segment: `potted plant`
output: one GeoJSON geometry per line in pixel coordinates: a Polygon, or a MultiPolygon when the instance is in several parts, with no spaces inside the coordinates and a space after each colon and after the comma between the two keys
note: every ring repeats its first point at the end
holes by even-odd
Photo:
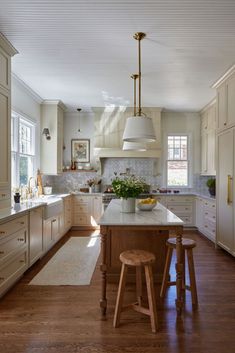
{"type": "Polygon", "coordinates": [[[211,196],[215,196],[216,186],[216,179],[214,178],[209,178],[207,181],[206,185],[208,186],[208,189],[211,196]]]}
{"type": "Polygon", "coordinates": [[[112,187],[115,194],[122,199],[122,212],[128,213],[132,213],[135,212],[135,199],[144,191],[146,184],[143,180],[136,177],[132,175],[133,176],[127,176],[123,178],[119,177],[116,176],[112,181],[112,187]]]}

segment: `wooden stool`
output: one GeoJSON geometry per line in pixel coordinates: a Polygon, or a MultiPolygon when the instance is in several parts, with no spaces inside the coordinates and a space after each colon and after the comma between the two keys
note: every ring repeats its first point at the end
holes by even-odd
{"type": "Polygon", "coordinates": [[[118,291],[113,326],[118,328],[120,320],[121,312],[125,310],[132,309],[147,315],[150,316],[152,332],[157,332],[157,319],[156,302],[155,298],[153,278],[152,269],[152,265],[155,261],[155,257],[154,254],[141,250],[129,250],[121,253],[120,256],[120,260],[122,263],[121,274],[120,278],[118,291]],[[123,308],[123,302],[125,287],[127,270],[128,266],[132,267],[136,267],[136,282],[137,302],[128,305],[123,308]],[[145,272],[146,282],[148,299],[149,305],[149,309],[142,306],[142,282],[141,271],[143,265],[145,272]]]}
{"type": "MultiPolygon", "coordinates": [[[[196,243],[194,240],[182,238],[182,242],[183,252],[182,256],[183,268],[182,289],[191,291],[192,304],[195,309],[198,305],[198,302],[196,284],[194,265],[193,256],[193,248],[196,247],[196,243]],[[190,286],[186,285],[185,280],[185,253],[186,251],[188,262],[189,276],[190,282],[190,286]]],[[[168,247],[167,252],[167,256],[164,270],[162,286],[161,287],[160,297],[165,297],[167,286],[177,285],[175,281],[170,282],[168,281],[171,262],[173,250],[176,249],[176,238],[169,238],[166,243],[167,247],[168,247]]]]}

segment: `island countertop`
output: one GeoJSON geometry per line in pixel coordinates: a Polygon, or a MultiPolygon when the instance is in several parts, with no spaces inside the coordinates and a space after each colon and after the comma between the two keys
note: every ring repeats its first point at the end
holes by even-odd
{"type": "Polygon", "coordinates": [[[99,225],[104,226],[110,225],[123,226],[133,225],[144,226],[153,226],[157,225],[168,226],[183,226],[184,222],[178,217],[161,204],[157,203],[156,207],[151,211],[141,211],[137,209],[135,213],[121,213],[121,199],[113,199],[110,203],[105,211],[102,216],[99,222],[99,225]]]}

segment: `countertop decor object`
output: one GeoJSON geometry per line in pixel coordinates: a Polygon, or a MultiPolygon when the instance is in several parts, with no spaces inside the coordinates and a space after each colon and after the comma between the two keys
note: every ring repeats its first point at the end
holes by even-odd
{"type": "Polygon", "coordinates": [[[135,212],[135,200],[144,190],[144,188],[146,184],[143,180],[134,176],[130,176],[120,177],[117,176],[113,179],[112,184],[113,190],[116,195],[121,198],[122,198],[122,212],[127,213],[131,213],[135,212]]]}
{"type": "Polygon", "coordinates": [[[215,196],[216,190],[216,179],[214,178],[209,178],[207,181],[206,185],[208,186],[208,189],[211,196],[215,196]]]}
{"type": "Polygon", "coordinates": [[[152,211],[156,205],[157,204],[157,200],[156,199],[148,198],[147,199],[143,199],[137,202],[137,208],[142,211],[152,211]]]}
{"type": "Polygon", "coordinates": [[[141,40],[146,36],[144,32],[139,32],[134,35],[134,39],[138,41],[138,59],[139,69],[138,76],[139,82],[138,80],[139,86],[139,98],[138,96],[139,105],[138,109],[137,116],[132,116],[127,118],[123,136],[123,141],[132,142],[145,143],[154,142],[156,139],[153,123],[151,118],[147,117],[142,111],[141,104],[141,40]]]}

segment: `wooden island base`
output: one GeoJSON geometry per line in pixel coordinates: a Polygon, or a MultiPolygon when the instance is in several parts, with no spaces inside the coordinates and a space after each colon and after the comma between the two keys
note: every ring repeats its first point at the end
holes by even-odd
{"type": "MultiPolygon", "coordinates": [[[[106,256],[105,260],[107,281],[108,283],[119,282],[121,267],[121,263],[119,257],[121,252],[127,250],[136,249],[145,250],[153,253],[156,257],[156,261],[153,267],[154,280],[159,283],[162,281],[163,274],[166,256],[166,241],[169,236],[169,230],[157,230],[153,227],[147,227],[109,226],[105,227],[103,226],[101,230],[101,234],[106,234],[103,244],[105,247],[105,252],[106,256]]],[[[127,279],[128,282],[135,282],[136,278],[135,269],[130,268],[128,272],[127,279]]]]}

